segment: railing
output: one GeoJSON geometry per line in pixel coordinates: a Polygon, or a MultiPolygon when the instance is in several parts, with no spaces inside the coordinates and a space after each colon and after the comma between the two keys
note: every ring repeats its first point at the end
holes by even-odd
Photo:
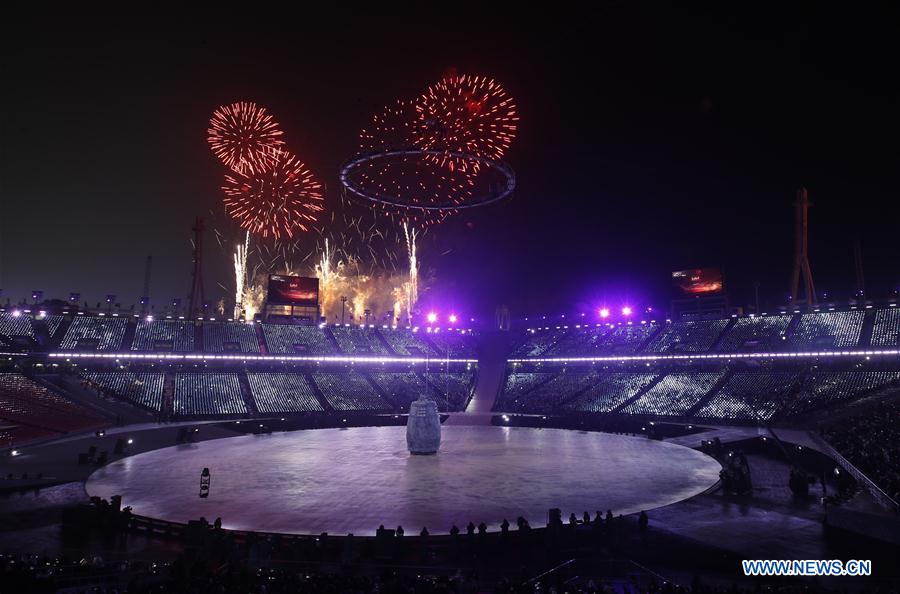
{"type": "Polygon", "coordinates": [[[523,585],[534,587],[543,582],[548,580],[561,583],[568,583],[581,578],[586,579],[599,578],[605,581],[626,581],[631,584],[646,585],[643,581],[654,582],[658,584],[673,583],[671,580],[639,563],[630,559],[612,559],[598,562],[594,560],[578,558],[571,558],[553,567],[526,581],[523,585]]]}
{"type": "Polygon", "coordinates": [[[808,431],[808,435],[821,450],[824,453],[833,459],[855,478],[859,483],[863,485],[876,501],[879,505],[896,513],[900,511],[900,505],[895,501],[881,489],[868,477],[845,458],[841,454],[814,431],[808,431]]]}

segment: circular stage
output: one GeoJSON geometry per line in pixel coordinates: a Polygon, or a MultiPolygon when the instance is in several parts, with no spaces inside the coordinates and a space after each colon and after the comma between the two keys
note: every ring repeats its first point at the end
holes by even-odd
{"type": "Polygon", "coordinates": [[[454,523],[463,530],[468,521],[484,522],[495,531],[505,517],[512,524],[521,515],[534,527],[544,527],[549,508],[559,507],[564,514],[613,510],[613,514],[628,514],[677,502],[704,491],[718,480],[720,466],[714,459],[689,448],[639,437],[552,429],[444,426],[440,453],[434,456],[412,456],[406,451],[405,427],[374,427],[309,430],[259,436],[250,435],[165,448],[122,459],[97,470],[87,481],[88,494],[108,498],[118,493],[135,514],[177,522],[222,517],[224,528],[300,534],[372,535],[381,523],[392,529],[401,524],[408,535],[418,534],[424,525],[433,534],[446,534],[454,523]],[[210,467],[211,483],[208,499],[199,497],[201,470],[210,467]]]}

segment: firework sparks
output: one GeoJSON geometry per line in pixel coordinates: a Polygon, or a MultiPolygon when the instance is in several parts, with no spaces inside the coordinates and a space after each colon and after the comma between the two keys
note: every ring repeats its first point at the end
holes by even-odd
{"type": "Polygon", "coordinates": [[[384,324],[394,324],[401,319],[406,301],[409,279],[402,276],[391,276],[382,271],[365,272],[359,260],[349,255],[341,260],[337,254],[343,250],[335,249],[326,238],[324,249],[314,270],[315,275],[319,278],[319,295],[322,314],[329,320],[339,320],[343,307],[346,320],[353,321],[363,321],[367,319],[371,322],[381,319],[384,324]],[[346,297],[346,302],[342,304],[341,297],[346,297]]]}
{"type": "MultiPolygon", "coordinates": [[[[481,76],[453,75],[428,88],[414,103],[419,120],[408,127],[412,134],[415,146],[426,151],[436,150],[466,154],[497,161],[501,159],[515,137],[519,118],[514,101],[496,81],[481,76]]],[[[452,170],[479,170],[478,163],[442,154],[430,154],[429,158],[452,170]]]]}
{"type": "Polygon", "coordinates": [[[292,239],[296,233],[308,231],[323,208],[322,186],[302,162],[288,152],[282,152],[275,158],[267,171],[250,175],[235,174],[225,176],[225,183],[222,188],[226,210],[231,217],[239,221],[241,228],[265,238],[272,237],[277,240],[284,236],[292,239]]]}
{"type": "Polygon", "coordinates": [[[409,265],[408,280],[406,284],[405,294],[406,300],[408,323],[411,323],[413,309],[418,301],[418,264],[416,250],[416,239],[417,233],[415,228],[410,228],[408,224],[404,221],[403,229],[406,242],[409,265]]]}
{"type": "MultiPolygon", "coordinates": [[[[234,255],[235,285],[235,303],[234,320],[240,319],[241,312],[244,308],[244,296],[247,291],[247,261],[249,250],[250,235],[247,231],[244,243],[237,245],[234,255]]],[[[251,316],[246,319],[252,319],[251,316]]]]}
{"type": "MultiPolygon", "coordinates": [[[[357,181],[369,194],[388,199],[379,203],[382,211],[391,218],[413,222],[426,226],[440,222],[453,211],[452,205],[463,203],[472,197],[474,181],[469,174],[449,170],[425,154],[414,151],[409,154],[366,162],[356,174],[357,181]],[[436,209],[435,205],[449,205],[444,209],[436,209]],[[395,202],[395,206],[389,206],[386,202],[395,202]]],[[[387,107],[374,117],[370,126],[362,130],[359,137],[361,153],[380,153],[412,147],[416,136],[414,129],[419,120],[414,105],[401,100],[387,107]]]]}
{"type": "Polygon", "coordinates": [[[281,152],[284,145],[280,128],[271,115],[266,113],[266,109],[251,102],[238,102],[216,108],[209,123],[208,140],[211,150],[223,163],[237,173],[243,175],[251,175],[265,171],[269,168],[274,157],[281,152]]]}

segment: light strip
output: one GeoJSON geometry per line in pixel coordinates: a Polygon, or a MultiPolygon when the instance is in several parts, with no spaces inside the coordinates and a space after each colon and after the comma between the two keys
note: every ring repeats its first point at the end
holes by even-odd
{"type": "Polygon", "coordinates": [[[477,359],[452,359],[437,357],[433,358],[421,357],[363,357],[341,356],[302,356],[298,355],[200,354],[152,353],[95,353],[73,352],[55,352],[48,355],[52,358],[74,359],[141,360],[189,361],[205,362],[210,361],[271,362],[304,362],[373,364],[384,363],[478,363],[477,359]]]}
{"type": "Polygon", "coordinates": [[[507,363],[580,363],[601,362],[656,361],[689,360],[703,360],[789,358],[838,357],[883,357],[900,356],[900,350],[834,351],[757,353],[702,353],[687,355],[644,355],[622,356],[580,357],[514,359],[508,359],[507,363]]]}

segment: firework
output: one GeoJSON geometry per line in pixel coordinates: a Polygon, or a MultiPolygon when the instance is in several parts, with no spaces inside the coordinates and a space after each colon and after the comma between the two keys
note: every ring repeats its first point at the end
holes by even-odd
{"type": "Polygon", "coordinates": [[[237,245],[233,258],[235,274],[235,302],[234,319],[236,320],[240,317],[244,301],[244,297],[247,287],[247,260],[249,252],[249,244],[250,236],[249,231],[246,234],[244,243],[237,245]]]}
{"type": "Polygon", "coordinates": [[[501,159],[516,135],[518,117],[514,101],[496,81],[485,77],[462,75],[453,75],[428,88],[416,101],[417,121],[409,126],[415,146],[426,151],[440,150],[448,154],[431,155],[432,159],[451,169],[478,170],[480,163],[454,157],[448,153],[464,154],[497,161],[501,159]]]}
{"type": "Polygon", "coordinates": [[[302,162],[288,152],[282,152],[274,158],[268,170],[248,175],[238,174],[226,175],[223,187],[225,209],[231,217],[240,223],[241,228],[264,238],[292,238],[299,232],[307,232],[323,208],[322,186],[302,162]]]}
{"type": "Polygon", "coordinates": [[[399,100],[393,104],[386,106],[381,112],[373,116],[371,123],[359,133],[359,148],[361,153],[381,152],[401,148],[412,148],[415,135],[413,129],[418,123],[418,116],[414,105],[407,101],[399,100]]]}
{"type": "Polygon", "coordinates": [[[447,169],[434,159],[414,148],[415,127],[420,123],[414,104],[400,100],[373,117],[372,123],[360,133],[360,154],[384,155],[377,159],[366,161],[354,172],[354,181],[370,195],[380,197],[374,203],[386,214],[392,218],[425,226],[441,222],[445,217],[454,212],[454,205],[463,204],[472,197],[474,183],[472,175],[447,169]],[[405,153],[390,155],[399,149],[405,153]]]}
{"type": "Polygon", "coordinates": [[[270,166],[274,157],[283,150],[284,142],[281,138],[282,132],[272,116],[266,113],[266,109],[251,102],[237,102],[216,108],[209,123],[208,140],[211,150],[223,163],[237,173],[244,175],[251,175],[266,171],[270,166]]]}
{"type": "Polygon", "coordinates": [[[410,229],[408,224],[404,221],[403,229],[406,242],[409,265],[408,281],[406,285],[405,293],[408,319],[408,323],[411,323],[412,312],[418,300],[418,264],[416,250],[416,239],[417,233],[415,228],[410,229]]]}
{"type": "MultiPolygon", "coordinates": [[[[347,255],[341,259],[337,253],[344,251],[333,248],[326,238],[319,261],[314,268],[314,273],[319,279],[319,295],[321,312],[326,319],[338,321],[342,310],[349,322],[381,319],[384,324],[395,324],[403,315],[404,304],[408,302],[410,280],[402,275],[389,275],[383,270],[373,270],[365,269],[357,258],[347,255]],[[341,297],[346,297],[346,302],[342,302],[341,297]]],[[[407,306],[406,319],[411,317],[407,306]]]]}

